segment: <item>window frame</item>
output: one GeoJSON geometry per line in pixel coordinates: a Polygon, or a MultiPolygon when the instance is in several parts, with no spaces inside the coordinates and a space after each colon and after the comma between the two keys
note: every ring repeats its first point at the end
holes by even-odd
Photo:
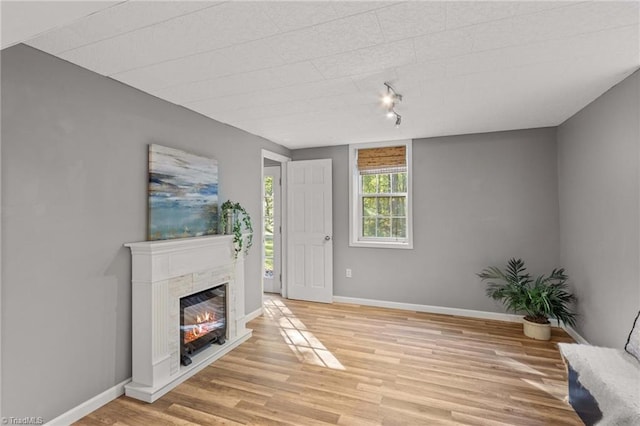
{"type": "Polygon", "coordinates": [[[349,144],[349,170],[350,174],[349,183],[349,247],[413,249],[413,207],[412,160],[412,140],[399,140],[397,141],[389,141],[369,143],[349,144]],[[407,188],[406,223],[406,239],[399,241],[393,237],[363,238],[361,234],[363,223],[362,206],[360,202],[360,176],[357,166],[357,151],[360,149],[390,147],[402,145],[406,147],[407,188]]]}

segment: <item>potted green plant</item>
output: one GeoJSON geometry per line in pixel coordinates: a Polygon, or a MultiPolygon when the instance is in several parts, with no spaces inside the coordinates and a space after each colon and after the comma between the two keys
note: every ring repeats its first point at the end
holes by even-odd
{"type": "Polygon", "coordinates": [[[555,269],[547,276],[541,275],[533,279],[527,271],[523,260],[511,258],[504,271],[495,266],[489,267],[477,274],[483,281],[487,282],[486,295],[503,303],[507,309],[516,313],[524,313],[524,334],[535,339],[544,340],[550,340],[550,318],[554,318],[558,321],[571,326],[575,325],[575,315],[568,306],[575,301],[575,297],[568,289],[567,282],[568,278],[563,269],[555,269]]]}
{"type": "Polygon", "coordinates": [[[221,205],[220,225],[224,234],[233,234],[234,250],[234,258],[237,258],[238,254],[243,251],[245,255],[248,254],[249,249],[252,245],[253,230],[250,216],[246,210],[239,203],[228,200],[221,205]],[[248,233],[247,238],[245,243],[243,237],[243,232],[248,233]]]}

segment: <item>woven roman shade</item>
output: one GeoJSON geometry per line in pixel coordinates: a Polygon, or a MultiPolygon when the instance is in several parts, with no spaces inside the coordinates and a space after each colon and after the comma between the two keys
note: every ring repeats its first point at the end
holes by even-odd
{"type": "Polygon", "coordinates": [[[360,174],[395,173],[406,172],[407,168],[406,153],[406,145],[396,146],[373,148],[357,149],[357,166],[360,174]]]}

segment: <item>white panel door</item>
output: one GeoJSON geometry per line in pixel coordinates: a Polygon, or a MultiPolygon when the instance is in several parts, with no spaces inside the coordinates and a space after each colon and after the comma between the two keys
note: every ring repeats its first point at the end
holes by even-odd
{"type": "Polygon", "coordinates": [[[333,298],[332,261],[333,244],[332,231],[332,164],[330,158],[320,160],[296,161],[287,163],[287,217],[288,227],[287,248],[288,258],[287,267],[288,297],[292,299],[331,303],[333,298]]]}

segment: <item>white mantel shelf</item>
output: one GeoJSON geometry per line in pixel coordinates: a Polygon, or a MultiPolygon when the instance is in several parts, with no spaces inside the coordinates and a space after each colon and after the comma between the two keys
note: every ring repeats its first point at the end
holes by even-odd
{"type": "Polygon", "coordinates": [[[130,247],[132,251],[139,252],[151,252],[156,253],[174,251],[185,249],[190,249],[212,245],[228,245],[231,247],[233,236],[231,235],[212,235],[208,236],[185,238],[165,240],[146,241],[129,243],[124,244],[126,247],[130,247]]]}
{"type": "Polygon", "coordinates": [[[129,243],[124,245],[132,250],[132,319],[133,327],[132,382],[125,386],[126,395],[147,402],[153,402],[176,386],[230,351],[251,337],[252,331],[245,327],[244,302],[244,259],[241,254],[234,260],[233,235],[214,235],[203,237],[129,243]],[[180,365],[180,323],[179,298],[222,284],[227,286],[227,330],[226,343],[222,345],[212,345],[192,357],[192,363],[188,366],[180,365]]]}

